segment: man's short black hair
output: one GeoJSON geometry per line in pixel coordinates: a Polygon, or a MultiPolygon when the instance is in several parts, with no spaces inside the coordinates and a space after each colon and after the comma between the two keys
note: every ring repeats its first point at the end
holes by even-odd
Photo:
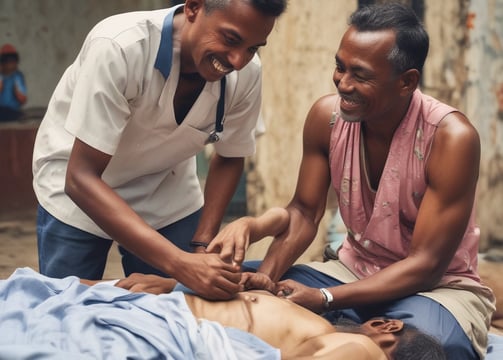
{"type": "MultiPolygon", "coordinates": [[[[249,3],[255,8],[264,14],[270,16],[279,17],[286,9],[287,4],[287,0],[241,0],[249,3]]],[[[232,0],[205,0],[205,9],[206,13],[210,12],[217,9],[221,9],[227,6],[232,0]]]]}
{"type": "Polygon", "coordinates": [[[393,30],[395,32],[396,40],[395,46],[390,52],[388,58],[397,74],[403,73],[405,71],[411,69],[417,69],[420,73],[422,71],[429,47],[429,37],[423,25],[411,7],[398,3],[389,3],[385,4],[376,4],[363,7],[352,14],[349,21],[349,25],[353,26],[359,31],[363,32],[368,31],[393,30]]]}

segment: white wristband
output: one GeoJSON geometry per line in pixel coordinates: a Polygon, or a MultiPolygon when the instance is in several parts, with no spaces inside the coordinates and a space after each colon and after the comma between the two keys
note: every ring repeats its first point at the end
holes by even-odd
{"type": "Polygon", "coordinates": [[[331,303],[332,303],[334,299],[332,294],[325,288],[321,288],[319,289],[322,294],[324,299],[324,303],[323,304],[325,309],[330,309],[331,303]]]}

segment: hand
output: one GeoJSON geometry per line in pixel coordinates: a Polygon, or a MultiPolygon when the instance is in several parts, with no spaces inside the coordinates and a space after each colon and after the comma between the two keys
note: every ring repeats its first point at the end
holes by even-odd
{"type": "Polygon", "coordinates": [[[194,291],[202,297],[211,300],[227,300],[233,298],[237,292],[242,291],[244,286],[240,285],[241,276],[240,267],[225,262],[216,254],[185,253],[183,260],[177,268],[176,274],[171,274],[181,283],[194,291]]]}
{"type": "Polygon", "coordinates": [[[269,277],[268,275],[259,272],[255,273],[251,272],[246,272],[242,274],[240,285],[242,284],[245,290],[259,289],[260,290],[266,290],[274,294],[275,293],[276,285],[269,277]]]}
{"type": "Polygon", "coordinates": [[[158,275],[150,274],[133,273],[126,278],[118,281],[115,286],[123,288],[132,292],[144,292],[151,293],[156,295],[171,292],[177,282],[175,279],[169,278],[164,278],[158,275]]]}
{"type": "Polygon", "coordinates": [[[276,296],[285,298],[314,312],[318,313],[322,313],[325,311],[324,304],[324,299],[323,295],[318,288],[311,288],[293,280],[288,279],[288,280],[281,281],[276,284],[276,296]]]}
{"type": "Polygon", "coordinates": [[[224,227],[210,243],[206,251],[213,253],[219,253],[222,260],[227,262],[231,262],[235,265],[240,266],[244,260],[246,251],[250,244],[250,223],[253,219],[249,217],[244,217],[236,220],[224,227]]]}

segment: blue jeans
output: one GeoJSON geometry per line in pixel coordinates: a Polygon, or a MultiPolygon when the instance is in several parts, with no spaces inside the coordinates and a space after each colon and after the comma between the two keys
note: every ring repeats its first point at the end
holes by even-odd
{"type": "MultiPolygon", "coordinates": [[[[109,251],[113,241],[108,239],[102,238],[61,222],[46,211],[43,207],[39,205],[37,216],[37,234],[39,265],[39,272],[49,277],[61,278],[72,275],[87,279],[102,279],[109,251]]],[[[199,221],[201,209],[194,213],[157,231],[184,251],[191,251],[189,245],[199,221]]],[[[121,254],[123,270],[126,276],[134,272],[151,274],[152,273],[166,277],[170,275],[163,273],[144,262],[123,248],[119,246],[119,250],[121,254]]]]}
{"type": "MultiPolygon", "coordinates": [[[[443,347],[449,360],[479,359],[469,339],[453,315],[440,304],[426,297],[418,295],[414,295],[384,304],[331,311],[324,315],[329,321],[341,317],[348,318],[358,323],[362,323],[374,317],[384,317],[392,319],[399,319],[406,323],[414,326],[423,332],[430,335],[439,340],[443,347]]],[[[342,285],[343,283],[306,265],[293,265],[284,275],[282,279],[291,279],[310,287],[318,288],[342,285]]],[[[261,261],[248,261],[243,264],[243,271],[256,271],[261,261]]]]}

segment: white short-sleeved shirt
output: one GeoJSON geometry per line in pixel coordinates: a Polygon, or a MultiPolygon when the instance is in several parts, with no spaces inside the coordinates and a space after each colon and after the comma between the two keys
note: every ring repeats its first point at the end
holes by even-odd
{"type": "MultiPolygon", "coordinates": [[[[66,70],[54,92],[36,138],[33,158],[34,189],[40,204],[50,213],[61,221],[99,236],[108,237],[91,219],[80,210],[64,192],[65,177],[68,160],[75,137],[112,157],[102,177],[148,224],[155,228],[166,226],[194,212],[204,204],[196,170],[195,155],[204,148],[205,142],[215,125],[217,103],[220,97],[220,82],[208,82],[180,126],[175,121],[173,99],[178,81],[180,65],[180,46],[172,41],[172,14],[178,7],[168,9],[120,14],[110,17],[97,24],[88,35],[74,63],[66,70]]],[[[224,131],[219,135],[220,141],[214,144],[216,152],[225,157],[242,157],[252,155],[255,150],[254,131],[260,110],[261,88],[261,64],[256,56],[247,66],[226,76],[224,131]]]]}

